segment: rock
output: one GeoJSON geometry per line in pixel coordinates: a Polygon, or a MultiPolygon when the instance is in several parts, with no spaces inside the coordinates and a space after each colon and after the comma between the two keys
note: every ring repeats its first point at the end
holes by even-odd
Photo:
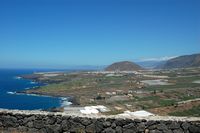
{"type": "Polygon", "coordinates": [[[161,131],[166,130],[168,129],[166,125],[164,124],[158,124],[157,127],[157,129],[161,131]]]}
{"type": "Polygon", "coordinates": [[[118,126],[123,126],[127,124],[127,121],[123,119],[118,119],[113,122],[118,126]]]}
{"type": "Polygon", "coordinates": [[[95,131],[95,124],[94,123],[92,124],[87,126],[86,128],[86,132],[89,133],[94,133],[95,131]]]}
{"type": "Polygon", "coordinates": [[[156,124],[156,121],[149,121],[146,123],[146,127],[147,125],[148,127],[153,125],[156,124]]]}
{"type": "Polygon", "coordinates": [[[62,116],[62,120],[68,120],[72,117],[69,116],[62,116]]]}
{"type": "Polygon", "coordinates": [[[116,120],[112,118],[107,118],[106,121],[110,121],[108,122],[112,123],[116,120]]]}
{"type": "Polygon", "coordinates": [[[113,129],[117,127],[118,126],[114,123],[113,122],[111,126],[113,129]]]}
{"type": "Polygon", "coordinates": [[[130,123],[130,124],[123,126],[123,128],[128,129],[134,129],[135,128],[135,124],[134,123],[130,123]]]}
{"type": "Polygon", "coordinates": [[[36,129],[40,129],[44,127],[45,125],[43,121],[41,120],[35,120],[33,123],[33,124],[36,129]]]}
{"type": "Polygon", "coordinates": [[[47,118],[46,123],[52,125],[56,122],[56,118],[54,117],[49,117],[51,118],[47,118]]]}
{"type": "Polygon", "coordinates": [[[82,125],[86,126],[91,124],[92,123],[90,119],[88,118],[81,118],[80,121],[82,125]]]}
{"type": "Polygon", "coordinates": [[[8,116],[4,116],[0,119],[2,119],[2,124],[6,127],[15,127],[19,125],[18,121],[17,123],[17,118],[16,118],[12,116],[6,115],[8,116]]]}
{"type": "Polygon", "coordinates": [[[19,114],[16,114],[15,116],[19,121],[19,119],[23,119],[24,118],[23,115],[19,114]]]}
{"type": "Polygon", "coordinates": [[[122,128],[119,126],[117,126],[116,129],[116,133],[122,133],[122,128]]]}
{"type": "Polygon", "coordinates": [[[188,129],[190,126],[191,125],[187,122],[183,122],[181,126],[183,130],[188,130],[188,129]]]}
{"type": "Polygon", "coordinates": [[[149,130],[153,130],[157,129],[157,125],[152,125],[148,127],[149,130]]]}
{"type": "Polygon", "coordinates": [[[112,128],[108,128],[104,130],[103,133],[116,133],[115,130],[112,129],[112,128]]]}
{"type": "Polygon", "coordinates": [[[56,124],[54,125],[50,125],[44,128],[46,129],[47,133],[58,133],[62,132],[62,130],[61,126],[60,126],[56,124]]]}
{"type": "Polygon", "coordinates": [[[149,133],[150,132],[149,129],[145,129],[145,132],[143,133],[149,133]]]}
{"type": "Polygon", "coordinates": [[[139,123],[141,123],[143,121],[139,119],[134,119],[134,122],[139,123]]]}
{"type": "Polygon", "coordinates": [[[192,133],[200,133],[200,126],[198,127],[194,125],[193,125],[189,127],[189,131],[192,133]]]}
{"type": "Polygon", "coordinates": [[[27,127],[32,128],[34,127],[34,123],[31,121],[27,123],[27,127]]]}
{"type": "Polygon", "coordinates": [[[62,118],[58,117],[57,118],[56,123],[59,124],[63,123],[62,122],[62,118]]]}
{"type": "Polygon", "coordinates": [[[139,123],[137,126],[137,131],[140,132],[144,132],[145,130],[145,124],[143,123],[139,123]]]}
{"type": "Polygon", "coordinates": [[[63,120],[61,124],[61,126],[64,131],[68,131],[70,129],[71,125],[68,120],[63,120]]]}
{"type": "Polygon", "coordinates": [[[36,117],[34,116],[28,116],[30,117],[25,117],[23,121],[23,123],[24,125],[30,121],[35,121],[36,117]]]}
{"type": "Polygon", "coordinates": [[[171,130],[168,129],[166,130],[161,131],[164,133],[175,133],[171,130]]]}
{"type": "Polygon", "coordinates": [[[181,133],[185,132],[181,129],[177,129],[172,131],[174,132],[172,133],[181,133]]]}
{"type": "Polygon", "coordinates": [[[137,128],[136,128],[134,123],[130,123],[130,124],[123,126],[123,132],[126,133],[133,133],[137,132],[137,128]]]}
{"type": "Polygon", "coordinates": [[[147,120],[145,119],[140,120],[143,122],[147,122],[147,120]]]}
{"type": "Polygon", "coordinates": [[[148,133],[162,133],[162,131],[156,130],[152,130],[148,133]]]}
{"type": "Polygon", "coordinates": [[[95,129],[97,133],[101,132],[104,128],[103,127],[103,123],[99,121],[98,120],[95,124],[95,129]]]}
{"type": "Polygon", "coordinates": [[[27,132],[29,130],[27,128],[23,126],[19,126],[18,129],[20,132],[27,132]]]}
{"type": "Polygon", "coordinates": [[[46,129],[47,128],[43,128],[38,130],[36,129],[32,129],[27,133],[48,133],[46,129]]]}
{"type": "Polygon", "coordinates": [[[173,129],[172,130],[176,129],[180,129],[180,125],[176,122],[172,122],[169,126],[169,129],[173,129]]]}
{"type": "Polygon", "coordinates": [[[111,126],[111,123],[108,121],[107,121],[103,123],[103,127],[105,127],[106,128],[111,126]]]}
{"type": "Polygon", "coordinates": [[[80,133],[78,132],[83,133],[85,130],[85,126],[84,126],[79,123],[74,122],[70,122],[71,124],[71,126],[69,130],[71,132],[77,132],[80,133]]]}

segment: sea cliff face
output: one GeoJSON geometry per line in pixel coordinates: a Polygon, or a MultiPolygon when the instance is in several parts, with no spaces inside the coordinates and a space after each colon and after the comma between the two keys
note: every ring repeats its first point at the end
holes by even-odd
{"type": "Polygon", "coordinates": [[[145,118],[128,118],[112,116],[107,117],[105,116],[91,116],[77,115],[61,113],[55,113],[36,111],[28,111],[6,110],[0,110],[0,132],[13,132],[20,133],[24,132],[33,133],[60,133],[64,132],[71,133],[96,133],[94,132],[101,133],[99,132],[108,133],[164,133],[162,132],[171,133],[199,133],[200,129],[200,118],[174,117],[162,117],[156,116],[145,118]]]}

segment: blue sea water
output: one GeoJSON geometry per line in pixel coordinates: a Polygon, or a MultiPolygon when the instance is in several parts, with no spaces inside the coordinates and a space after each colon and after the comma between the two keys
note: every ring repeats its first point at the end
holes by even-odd
{"type": "Polygon", "coordinates": [[[34,70],[26,69],[22,70],[6,69],[0,69],[0,108],[9,109],[29,110],[46,109],[48,109],[54,107],[59,107],[66,103],[66,98],[51,97],[41,96],[34,96],[22,94],[16,94],[12,92],[14,92],[26,89],[37,86],[41,86],[45,84],[40,83],[36,83],[29,80],[22,79],[16,78],[19,76],[25,74],[30,74],[34,72],[39,72],[50,71],[52,70],[34,70]]]}

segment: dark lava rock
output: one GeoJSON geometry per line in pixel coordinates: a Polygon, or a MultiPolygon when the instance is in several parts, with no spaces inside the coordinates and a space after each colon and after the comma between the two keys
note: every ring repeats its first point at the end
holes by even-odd
{"type": "Polygon", "coordinates": [[[123,126],[129,123],[125,120],[123,119],[118,119],[113,122],[118,126],[123,126]]]}
{"type": "Polygon", "coordinates": [[[153,130],[157,129],[157,125],[152,125],[148,127],[148,129],[153,130]]]}
{"type": "Polygon", "coordinates": [[[112,128],[108,128],[104,130],[103,133],[116,133],[115,130],[112,129],[112,128]]]}
{"type": "Polygon", "coordinates": [[[111,126],[111,123],[108,121],[107,121],[103,123],[103,126],[106,128],[111,126]]]}
{"type": "Polygon", "coordinates": [[[114,123],[113,122],[111,126],[113,129],[116,128],[117,125],[114,123]]]}
{"type": "Polygon", "coordinates": [[[172,131],[174,132],[172,133],[181,133],[185,132],[181,129],[177,129],[172,131]]]}
{"type": "Polygon", "coordinates": [[[92,124],[87,126],[86,128],[86,132],[89,133],[94,133],[95,131],[95,124],[94,123],[92,124]]]}
{"type": "Polygon", "coordinates": [[[194,125],[193,125],[189,127],[189,131],[192,133],[200,133],[200,127],[198,127],[194,125]]]}
{"type": "Polygon", "coordinates": [[[1,118],[3,122],[1,123],[6,127],[15,127],[19,125],[18,121],[17,123],[17,118],[16,118],[12,116],[6,115],[8,116],[2,116],[2,118],[1,118]]]}
{"type": "Polygon", "coordinates": [[[63,120],[61,124],[62,127],[64,131],[68,131],[70,129],[71,125],[68,120],[63,120]]]}
{"type": "Polygon", "coordinates": [[[119,126],[117,126],[116,129],[116,133],[122,133],[122,128],[119,126]]]}
{"type": "Polygon", "coordinates": [[[81,124],[85,126],[90,125],[92,123],[91,119],[87,118],[81,118],[80,121],[81,124]]]}
{"type": "Polygon", "coordinates": [[[164,133],[162,131],[156,130],[152,130],[148,133],[164,133]]]}
{"type": "Polygon", "coordinates": [[[49,117],[51,118],[47,118],[46,123],[52,125],[56,122],[56,118],[54,117],[49,117]]]}
{"type": "Polygon", "coordinates": [[[172,130],[176,129],[180,129],[180,126],[178,122],[173,122],[169,125],[169,129],[173,129],[172,130]]]}
{"type": "Polygon", "coordinates": [[[61,126],[57,125],[52,125],[48,126],[45,128],[47,132],[48,133],[61,133],[62,131],[62,130],[61,126]]]}
{"type": "Polygon", "coordinates": [[[98,121],[94,124],[96,125],[95,130],[96,128],[96,132],[101,132],[104,128],[103,127],[103,123],[99,121],[98,121]]]}
{"type": "Polygon", "coordinates": [[[71,132],[79,133],[80,132],[81,133],[85,131],[85,126],[84,126],[79,123],[71,122],[71,126],[69,130],[71,132]]]}
{"type": "Polygon", "coordinates": [[[59,124],[63,123],[62,122],[62,118],[61,117],[57,117],[56,123],[59,124]]]}
{"type": "Polygon", "coordinates": [[[139,123],[137,126],[137,131],[140,132],[144,132],[146,127],[145,128],[145,124],[143,123],[139,123]]]}
{"type": "Polygon", "coordinates": [[[123,132],[126,133],[133,133],[137,132],[137,128],[136,128],[134,123],[130,123],[130,124],[123,126],[123,132]]]}
{"type": "Polygon", "coordinates": [[[34,126],[36,129],[40,129],[44,127],[45,125],[43,121],[41,120],[35,120],[34,122],[34,126]]]}
{"type": "Polygon", "coordinates": [[[148,121],[146,124],[148,127],[153,125],[157,123],[156,121],[148,121]]]}
{"type": "Polygon", "coordinates": [[[191,125],[187,122],[183,122],[181,126],[183,129],[184,130],[188,130],[188,129],[190,126],[191,125]]]}
{"type": "Polygon", "coordinates": [[[34,125],[33,121],[31,121],[27,123],[27,127],[32,128],[34,127],[34,125]]]}
{"type": "Polygon", "coordinates": [[[139,123],[143,121],[139,119],[135,119],[134,122],[139,123]]]}
{"type": "Polygon", "coordinates": [[[168,129],[166,125],[164,124],[158,124],[157,127],[157,129],[161,131],[166,130],[168,129]]]}

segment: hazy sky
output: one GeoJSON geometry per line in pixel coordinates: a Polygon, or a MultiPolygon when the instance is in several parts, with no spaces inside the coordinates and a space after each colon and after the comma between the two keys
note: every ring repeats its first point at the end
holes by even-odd
{"type": "Polygon", "coordinates": [[[63,67],[69,65],[106,65],[116,61],[127,60],[133,61],[143,59],[175,56],[179,55],[196,53],[200,52],[200,0],[0,0],[0,67],[63,67]]]}

